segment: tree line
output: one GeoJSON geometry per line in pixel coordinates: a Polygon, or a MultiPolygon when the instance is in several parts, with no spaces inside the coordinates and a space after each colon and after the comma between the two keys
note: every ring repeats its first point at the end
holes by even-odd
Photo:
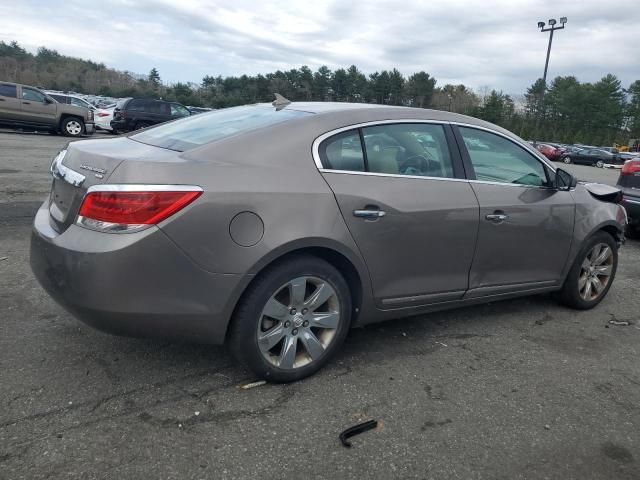
{"type": "Polygon", "coordinates": [[[476,91],[462,84],[437,86],[436,78],[424,71],[405,76],[395,68],[366,75],[355,66],[333,70],[324,65],[313,71],[307,66],[264,74],[233,76],[205,76],[200,83],[181,83],[165,84],[156,68],[144,76],[109,68],[103,64],[62,55],[55,51],[41,46],[34,55],[15,42],[0,42],[0,80],[29,84],[49,89],[115,97],[151,97],[177,101],[186,105],[220,108],[251,103],[272,101],[274,91],[293,101],[330,101],[374,103],[439,109],[470,115],[498,124],[525,138],[570,143],[610,145],[615,142],[626,144],[630,138],[640,138],[640,79],[625,88],[615,75],[608,74],[595,83],[583,83],[573,76],[556,77],[547,86],[539,78],[520,96],[513,96],[496,89],[483,88],[476,91]]]}

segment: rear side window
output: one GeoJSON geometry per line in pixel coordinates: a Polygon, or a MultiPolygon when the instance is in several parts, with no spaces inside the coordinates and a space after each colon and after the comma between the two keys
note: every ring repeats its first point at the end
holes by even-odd
{"type": "Polygon", "coordinates": [[[388,124],[362,128],[367,161],[370,172],[417,176],[452,178],[454,176],[452,163],[444,130],[441,125],[424,123],[408,124],[388,124]]]}
{"type": "Polygon", "coordinates": [[[453,166],[443,125],[423,123],[400,123],[377,125],[338,134],[322,142],[319,148],[320,158],[325,169],[353,171],[365,171],[373,173],[414,176],[454,178],[453,166]],[[365,151],[363,152],[360,139],[361,130],[365,151]]]}
{"type": "Polygon", "coordinates": [[[513,142],[501,136],[485,131],[471,128],[459,127],[460,132],[466,146],[477,180],[502,183],[532,186],[548,186],[546,170],[541,161],[513,142]]]}
{"type": "Polygon", "coordinates": [[[127,104],[126,109],[126,110],[133,111],[150,111],[149,104],[153,102],[147,100],[141,99],[133,99],[127,104]]]}
{"type": "Polygon", "coordinates": [[[17,88],[15,85],[1,84],[0,85],[0,96],[12,98],[17,98],[17,88]]]}
{"type": "Polygon", "coordinates": [[[311,115],[311,113],[293,110],[283,109],[277,112],[273,107],[259,106],[243,106],[232,108],[223,109],[184,118],[146,130],[128,138],[147,144],[179,151],[184,151],[228,137],[260,128],[311,115]]]}
{"type": "Polygon", "coordinates": [[[319,152],[323,167],[327,169],[349,171],[365,171],[364,157],[358,130],[352,130],[334,136],[326,140],[320,145],[319,152]]]}

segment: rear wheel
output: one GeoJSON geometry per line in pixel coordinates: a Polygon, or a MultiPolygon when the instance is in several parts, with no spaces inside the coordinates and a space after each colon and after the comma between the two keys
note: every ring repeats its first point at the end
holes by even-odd
{"type": "Polygon", "coordinates": [[[595,164],[596,167],[599,168],[603,168],[604,166],[604,162],[602,160],[598,160],[595,164]]]}
{"type": "Polygon", "coordinates": [[[66,136],[74,137],[81,136],[85,130],[84,121],[78,118],[67,118],[63,120],[61,129],[63,134],[66,136]]]}
{"type": "Polygon", "coordinates": [[[228,341],[228,345],[236,357],[259,377],[276,382],[287,382],[299,380],[314,373],[331,359],[342,344],[348,332],[351,315],[351,301],[349,288],[341,274],[330,264],[321,259],[311,256],[296,256],[264,272],[255,282],[241,300],[232,321],[228,341]]]}
{"type": "Polygon", "coordinates": [[[605,232],[598,232],[587,241],[576,258],[572,267],[568,274],[560,294],[561,301],[569,307],[577,309],[589,309],[595,307],[607,294],[615,277],[618,261],[618,253],[616,243],[612,236],[605,232]]]}

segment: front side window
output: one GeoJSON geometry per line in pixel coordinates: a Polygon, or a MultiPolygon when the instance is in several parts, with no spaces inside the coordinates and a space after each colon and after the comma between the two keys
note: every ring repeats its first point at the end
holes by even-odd
{"type": "Polygon", "coordinates": [[[324,141],[320,146],[319,151],[322,162],[324,168],[333,170],[354,171],[364,171],[365,169],[363,153],[358,130],[352,130],[334,136],[324,141]]]}
{"type": "Polygon", "coordinates": [[[408,124],[388,124],[362,128],[369,172],[417,176],[454,178],[452,161],[448,147],[444,129],[441,125],[424,123],[408,124]]]}
{"type": "Polygon", "coordinates": [[[30,88],[22,87],[22,99],[24,100],[44,103],[45,99],[45,95],[38,91],[30,88]]]}
{"type": "Polygon", "coordinates": [[[548,180],[545,167],[542,162],[517,144],[501,136],[486,131],[470,128],[458,127],[468,152],[477,180],[531,186],[548,186],[548,180]]]}
{"type": "Polygon", "coordinates": [[[0,84],[0,96],[11,98],[17,98],[17,87],[14,85],[4,84],[0,84]]]}

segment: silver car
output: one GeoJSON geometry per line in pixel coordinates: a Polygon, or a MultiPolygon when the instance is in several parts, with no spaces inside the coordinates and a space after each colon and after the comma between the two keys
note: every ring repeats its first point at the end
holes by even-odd
{"type": "Polygon", "coordinates": [[[600,185],[578,184],[570,174],[555,167],[526,142],[500,127],[466,116],[431,110],[358,104],[285,102],[229,108],[178,120],[123,137],[72,142],[52,163],[52,192],[37,213],[32,236],[31,265],[39,281],[55,300],[85,323],[116,334],[180,338],[227,345],[258,376],[275,381],[292,381],[308,376],[328,362],[342,344],[350,327],[433,311],[558,290],[563,303],[578,310],[592,308],[604,298],[614,280],[626,219],[618,190],[600,185]]]}

